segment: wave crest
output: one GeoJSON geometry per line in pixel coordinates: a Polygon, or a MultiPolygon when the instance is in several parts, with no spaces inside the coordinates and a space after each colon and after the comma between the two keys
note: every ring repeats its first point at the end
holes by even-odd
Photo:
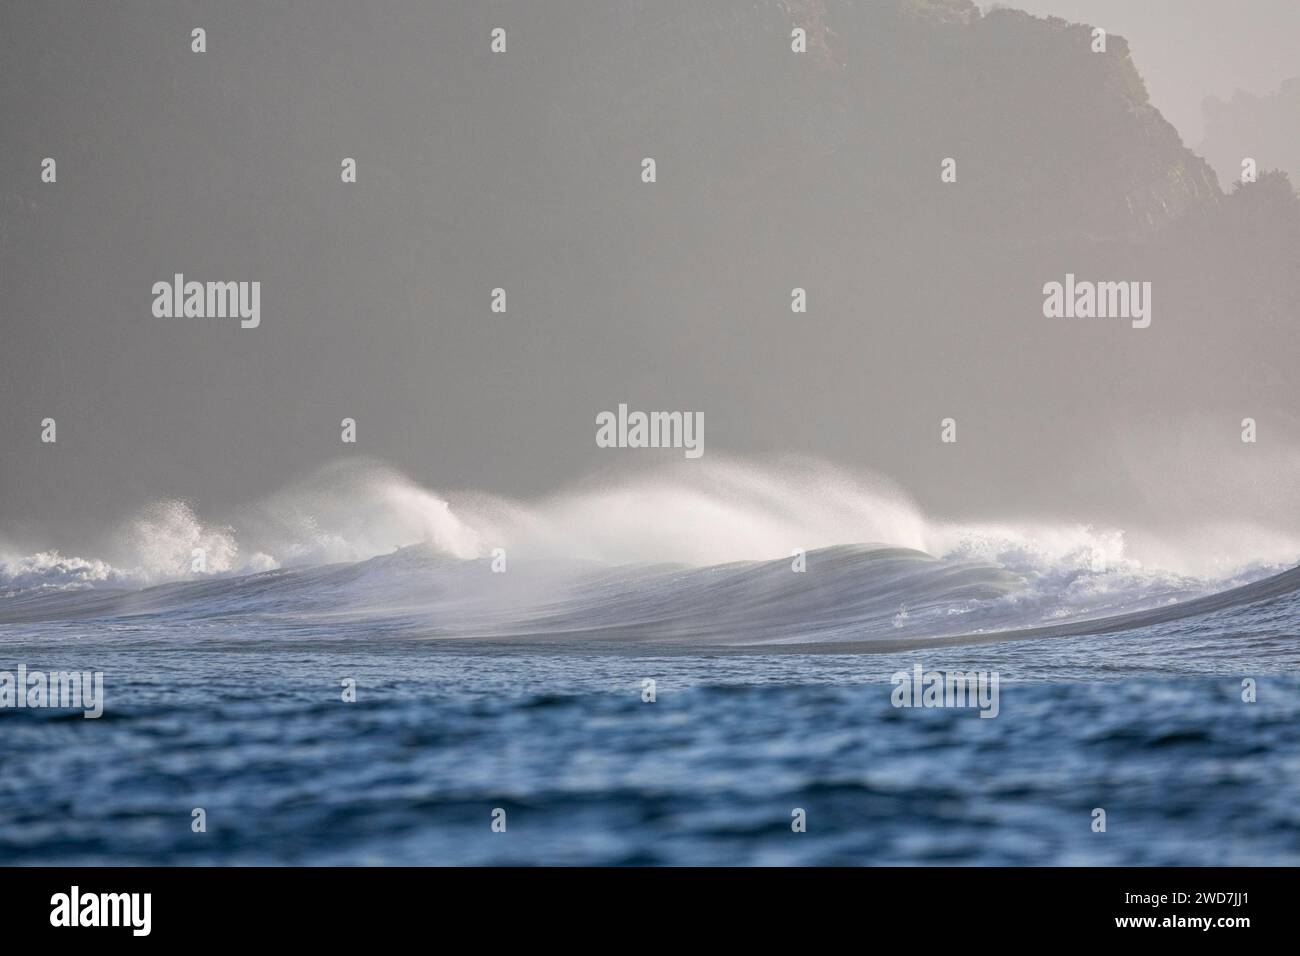
{"type": "MultiPolygon", "coordinates": [[[[1026,522],[981,523],[942,521],[927,517],[906,493],[882,476],[847,473],[814,460],[788,460],[771,467],[718,459],[667,466],[658,471],[595,481],[531,503],[480,493],[436,494],[379,461],[338,462],[212,524],[200,518],[191,504],[180,500],[159,501],[124,523],[105,560],[67,557],[48,550],[0,562],[0,587],[139,587],[171,581],[256,573],[276,569],[359,562],[417,544],[450,559],[473,560],[504,549],[512,561],[715,567],[737,562],[788,560],[794,552],[870,544],[910,549],[957,564],[986,566],[1013,573],[1023,583],[998,599],[1041,605],[1045,614],[1128,606],[1137,598],[1203,592],[1226,580],[1252,578],[1294,561],[1300,547],[1277,536],[1243,535],[1244,548],[1263,540],[1272,551],[1253,562],[1224,563],[1223,536],[1206,535],[1203,555],[1184,549],[1184,567],[1150,566],[1132,555],[1125,531],[1076,523],[1026,522]]],[[[916,613],[897,607],[900,622],[916,613]]]]}

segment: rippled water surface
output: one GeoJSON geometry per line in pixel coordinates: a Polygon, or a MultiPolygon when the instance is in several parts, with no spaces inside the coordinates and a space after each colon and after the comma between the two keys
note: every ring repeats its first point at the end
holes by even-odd
{"type": "Polygon", "coordinates": [[[269,641],[228,622],[45,623],[0,629],[0,666],[104,671],[106,715],[95,721],[67,711],[0,710],[0,863],[330,864],[874,864],[949,863],[1294,864],[1300,861],[1300,686],[1293,596],[1203,619],[1126,632],[881,655],[749,654],[560,643],[541,647],[379,638],[348,627],[329,641],[269,641]],[[1001,676],[1000,713],[991,720],[970,709],[895,709],[889,675],[917,663],[927,668],[996,669],[1001,676]],[[207,833],[191,832],[191,812],[206,809],[207,833]],[[1257,702],[1240,698],[1245,676],[1258,681],[1257,702]],[[806,810],[807,833],[791,831],[793,809],[806,810]],[[493,808],[506,810],[506,833],[491,831],[493,808]],[[1092,833],[1092,810],[1107,812],[1107,832],[1092,833]],[[344,679],[356,680],[356,703],[341,700],[344,679]],[[657,682],[654,703],[641,700],[645,679],[657,682]]]}

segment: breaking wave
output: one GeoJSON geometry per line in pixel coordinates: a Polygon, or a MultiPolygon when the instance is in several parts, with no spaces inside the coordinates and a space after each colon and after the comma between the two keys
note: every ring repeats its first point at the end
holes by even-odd
{"type": "Polygon", "coordinates": [[[0,622],[165,613],[179,617],[249,615],[286,627],[345,621],[417,634],[449,636],[620,634],[667,640],[848,640],[868,635],[947,634],[1030,627],[1156,608],[1229,589],[1294,565],[1300,547],[1280,537],[1241,536],[1238,556],[1225,556],[1218,537],[1207,533],[1201,554],[1184,546],[1185,567],[1149,567],[1131,553],[1122,530],[1039,522],[966,523],[931,520],[900,488],[877,476],[850,475],[821,463],[795,460],[773,468],[723,461],[595,482],[529,504],[474,492],[440,496],[378,461],[339,463],[215,522],[204,521],[187,501],[160,501],[123,523],[102,560],[47,552],[0,556],[0,622]]]}

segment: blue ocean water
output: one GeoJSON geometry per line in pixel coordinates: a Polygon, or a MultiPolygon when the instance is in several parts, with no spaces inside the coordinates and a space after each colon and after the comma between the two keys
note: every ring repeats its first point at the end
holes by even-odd
{"type": "Polygon", "coordinates": [[[610,631],[575,637],[571,621],[547,639],[513,633],[499,641],[416,635],[409,607],[392,619],[308,610],[325,574],[357,576],[356,567],[95,596],[10,594],[0,625],[0,669],[102,670],[107,704],[100,720],[67,710],[0,710],[0,864],[1296,864],[1300,859],[1300,598],[1290,577],[1248,585],[1235,598],[1127,627],[1123,616],[1084,633],[897,649],[897,636],[886,653],[813,653],[815,646],[647,640],[610,631]],[[925,669],[997,670],[1001,680],[999,714],[991,720],[967,708],[895,708],[889,675],[920,663],[925,669]],[[206,811],[206,832],[192,832],[193,809],[206,811]],[[1106,810],[1106,832],[1092,831],[1094,808],[1106,810]],[[806,833],[791,829],[796,808],[806,813],[806,833]],[[1242,700],[1246,677],[1257,683],[1256,700],[1242,700]],[[342,700],[347,679],[355,680],[356,702],[342,700]],[[497,808],[505,811],[505,832],[491,828],[497,808]],[[654,702],[642,700],[645,680],[655,680],[654,702]],[[276,592],[250,603],[249,588],[276,592]]]}

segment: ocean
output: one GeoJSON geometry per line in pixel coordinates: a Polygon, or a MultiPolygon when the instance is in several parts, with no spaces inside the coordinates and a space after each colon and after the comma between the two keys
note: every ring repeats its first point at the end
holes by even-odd
{"type": "Polygon", "coordinates": [[[0,864],[598,865],[1297,864],[1300,856],[1300,568],[1198,593],[1189,581],[1126,575],[1124,587],[1098,588],[1099,572],[1028,576],[994,565],[894,548],[840,547],[808,551],[802,573],[788,560],[700,566],[516,563],[496,574],[489,559],[460,559],[418,545],[362,561],[137,587],[12,587],[0,597],[0,670],[103,672],[104,716],[90,720],[71,708],[0,709],[0,864]],[[895,673],[996,671],[1000,684],[995,718],[972,707],[894,707],[895,673]]]}

